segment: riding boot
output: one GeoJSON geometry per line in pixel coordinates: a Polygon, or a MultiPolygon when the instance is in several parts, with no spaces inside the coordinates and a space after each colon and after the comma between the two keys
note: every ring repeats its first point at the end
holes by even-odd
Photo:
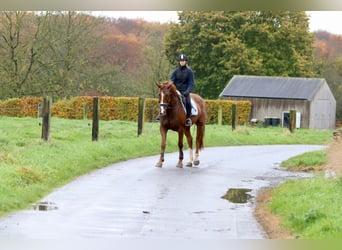
{"type": "Polygon", "coordinates": [[[191,113],[191,104],[190,97],[188,96],[184,99],[186,99],[186,118],[187,116],[185,124],[187,126],[191,126],[192,124],[191,117],[190,119],[191,113]]]}
{"type": "Polygon", "coordinates": [[[191,118],[189,117],[187,117],[185,124],[185,126],[191,126],[192,124],[191,118]]]}

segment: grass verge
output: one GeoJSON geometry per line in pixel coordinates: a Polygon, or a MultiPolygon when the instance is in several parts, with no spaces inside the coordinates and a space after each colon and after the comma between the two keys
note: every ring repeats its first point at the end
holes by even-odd
{"type": "Polygon", "coordinates": [[[300,180],[290,180],[279,186],[267,192],[271,192],[268,205],[273,215],[277,215],[281,220],[281,225],[290,232],[292,233],[293,237],[301,239],[342,239],[342,220],[340,215],[342,212],[342,178],[340,173],[341,167],[341,158],[340,154],[342,146],[340,143],[331,143],[328,150],[308,152],[291,158],[286,161],[282,162],[281,166],[293,171],[313,171],[317,177],[300,180]]]}
{"type": "Polygon", "coordinates": [[[305,239],[342,239],[342,206],[342,178],[325,178],[322,174],[315,178],[300,180],[295,181],[291,180],[277,187],[272,190],[272,197],[268,204],[272,212],[282,218],[282,225],[290,231],[296,238],[305,239]]]}
{"type": "Polygon", "coordinates": [[[307,152],[303,154],[289,158],[288,160],[284,161],[281,163],[281,167],[285,168],[289,170],[298,171],[321,171],[323,166],[327,163],[327,152],[328,151],[325,150],[321,151],[317,151],[307,152]]]}

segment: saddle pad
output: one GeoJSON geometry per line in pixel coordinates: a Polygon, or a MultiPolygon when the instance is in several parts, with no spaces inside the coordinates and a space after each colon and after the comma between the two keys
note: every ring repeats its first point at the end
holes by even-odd
{"type": "Polygon", "coordinates": [[[196,102],[191,98],[191,107],[192,107],[191,111],[191,115],[195,116],[198,115],[198,110],[196,102]]]}
{"type": "MultiPolygon", "coordinates": [[[[198,110],[196,102],[191,98],[191,116],[195,116],[198,115],[198,110]]],[[[181,101],[183,108],[186,114],[186,109],[185,104],[181,101]]]]}
{"type": "MultiPolygon", "coordinates": [[[[191,98],[190,97],[191,101],[191,115],[194,116],[198,115],[198,110],[196,102],[191,98]]],[[[177,89],[178,96],[185,112],[186,112],[186,108],[180,93],[177,89]]]]}

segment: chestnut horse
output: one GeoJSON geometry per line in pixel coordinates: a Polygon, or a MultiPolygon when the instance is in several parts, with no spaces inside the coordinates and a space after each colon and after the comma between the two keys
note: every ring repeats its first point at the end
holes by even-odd
{"type": "Polygon", "coordinates": [[[157,85],[159,89],[159,100],[160,110],[159,114],[160,120],[161,148],[160,158],[155,167],[162,167],[164,160],[164,155],[166,144],[167,133],[169,129],[178,132],[178,137],[179,159],[176,166],[180,168],[183,167],[183,161],[184,157],[183,152],[183,137],[186,136],[189,149],[189,160],[185,165],[192,168],[192,164],[199,165],[199,152],[203,147],[203,141],[205,132],[206,114],[206,108],[204,100],[199,95],[192,93],[190,95],[191,99],[196,103],[197,114],[191,116],[192,124],[197,125],[196,144],[195,154],[193,157],[193,140],[190,129],[190,126],[185,126],[186,112],[182,104],[180,95],[172,81],[166,81],[157,85]]]}

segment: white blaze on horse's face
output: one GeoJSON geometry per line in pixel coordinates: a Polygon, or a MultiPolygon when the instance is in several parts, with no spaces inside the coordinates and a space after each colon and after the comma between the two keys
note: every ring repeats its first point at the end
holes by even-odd
{"type": "Polygon", "coordinates": [[[164,102],[165,96],[164,92],[161,91],[160,96],[160,115],[166,115],[166,111],[167,103],[164,102]]]}

